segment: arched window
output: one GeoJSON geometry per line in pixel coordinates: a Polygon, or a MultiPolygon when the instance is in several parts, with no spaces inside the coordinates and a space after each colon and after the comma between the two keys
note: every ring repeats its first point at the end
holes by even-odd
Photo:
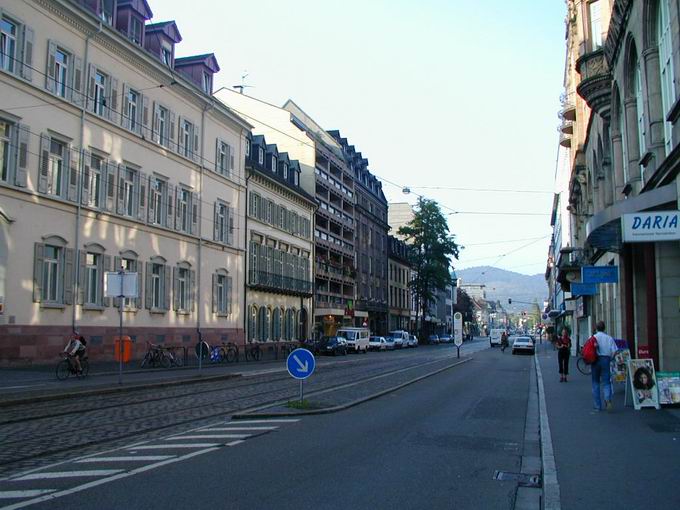
{"type": "Polygon", "coordinates": [[[296,313],[294,308],[289,308],[286,313],[287,327],[286,335],[288,340],[296,340],[296,331],[295,333],[296,326],[295,321],[296,313]]]}
{"type": "Polygon", "coordinates": [[[248,324],[247,339],[252,342],[256,339],[257,323],[257,307],[253,305],[248,305],[248,324]]]}
{"type": "Polygon", "coordinates": [[[646,134],[645,126],[644,105],[642,85],[642,74],[640,62],[636,60],[633,76],[632,88],[636,102],[637,124],[637,128],[639,148],[639,154],[641,158],[646,152],[645,136],[646,134]]]}
{"type": "Polygon", "coordinates": [[[667,156],[672,148],[672,123],[665,120],[674,103],[675,95],[674,79],[672,57],[672,41],[670,15],[670,0],[659,0],[658,4],[656,22],[656,38],[658,47],[660,67],[660,78],[664,132],[665,152],[667,156]]]}
{"type": "Polygon", "coordinates": [[[282,334],[282,319],[283,315],[281,309],[277,307],[273,310],[272,329],[272,340],[277,341],[281,340],[282,334]]]}
{"type": "Polygon", "coordinates": [[[258,341],[265,342],[269,340],[269,332],[270,312],[268,308],[261,306],[258,311],[257,338],[258,341]]]}
{"type": "Polygon", "coordinates": [[[619,121],[618,127],[622,138],[621,143],[621,150],[623,181],[622,185],[625,186],[629,179],[629,167],[628,152],[627,141],[626,118],[625,107],[622,101],[618,106],[619,112],[618,122],[619,121]]]}

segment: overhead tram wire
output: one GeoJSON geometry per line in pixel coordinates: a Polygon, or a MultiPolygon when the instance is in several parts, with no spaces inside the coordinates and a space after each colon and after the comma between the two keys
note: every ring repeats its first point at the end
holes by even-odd
{"type": "Polygon", "coordinates": [[[479,192],[495,192],[518,193],[545,194],[554,194],[554,191],[534,190],[512,189],[475,188],[454,187],[446,186],[414,186],[409,188],[412,189],[444,190],[462,191],[479,192]]]}

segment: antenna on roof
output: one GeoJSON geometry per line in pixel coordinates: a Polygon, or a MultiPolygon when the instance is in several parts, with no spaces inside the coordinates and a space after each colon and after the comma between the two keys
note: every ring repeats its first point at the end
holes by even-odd
{"type": "Polygon", "coordinates": [[[254,86],[246,85],[244,80],[248,77],[249,73],[245,69],[243,73],[241,76],[241,84],[232,86],[232,88],[238,90],[240,94],[243,94],[245,88],[255,88],[254,86]]]}

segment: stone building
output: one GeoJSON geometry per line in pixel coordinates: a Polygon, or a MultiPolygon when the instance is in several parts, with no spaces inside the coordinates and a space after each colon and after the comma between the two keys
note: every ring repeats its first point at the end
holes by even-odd
{"type": "Polygon", "coordinates": [[[680,366],[680,311],[677,306],[680,283],[680,236],[673,226],[678,220],[678,194],[677,175],[680,168],[680,108],[678,80],[680,66],[679,5],[671,0],[628,0],[581,2],[569,0],[567,23],[567,94],[576,91],[571,112],[564,111],[563,143],[569,150],[564,209],[556,208],[563,224],[569,222],[569,236],[553,254],[556,268],[556,282],[565,293],[565,316],[565,322],[577,330],[581,343],[597,320],[605,320],[610,334],[627,341],[634,355],[650,355],[661,370],[678,370],[680,366]],[[609,277],[589,288],[582,286],[582,268],[592,266],[609,277]],[[637,232],[622,225],[639,225],[637,232]]]}
{"type": "Polygon", "coordinates": [[[412,303],[413,301],[409,284],[412,272],[408,258],[408,245],[395,237],[390,235],[388,239],[388,277],[389,289],[388,293],[389,311],[389,318],[388,327],[389,331],[400,330],[413,331],[412,318],[412,303]]]}
{"type": "Polygon", "coordinates": [[[118,332],[118,302],[105,294],[105,272],[121,268],[138,274],[139,297],[123,301],[125,330],[135,342],[135,355],[142,355],[148,342],[193,347],[199,331],[210,342],[223,340],[244,341],[241,290],[244,286],[245,141],[251,125],[212,99],[212,80],[219,67],[213,54],[175,59],[175,46],[182,39],[174,21],[150,24],[152,13],[146,1],[118,0],[10,0],[0,9],[3,52],[0,58],[0,146],[2,167],[0,177],[0,360],[1,364],[53,360],[74,328],[88,339],[91,356],[100,360],[113,358],[113,338],[118,332]]]}

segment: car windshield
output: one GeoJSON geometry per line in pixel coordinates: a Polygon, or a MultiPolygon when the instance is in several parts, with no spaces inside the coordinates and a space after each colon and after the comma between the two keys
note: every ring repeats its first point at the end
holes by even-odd
{"type": "Polygon", "coordinates": [[[356,336],[356,332],[354,331],[338,331],[337,336],[350,340],[354,340],[356,336]]]}

